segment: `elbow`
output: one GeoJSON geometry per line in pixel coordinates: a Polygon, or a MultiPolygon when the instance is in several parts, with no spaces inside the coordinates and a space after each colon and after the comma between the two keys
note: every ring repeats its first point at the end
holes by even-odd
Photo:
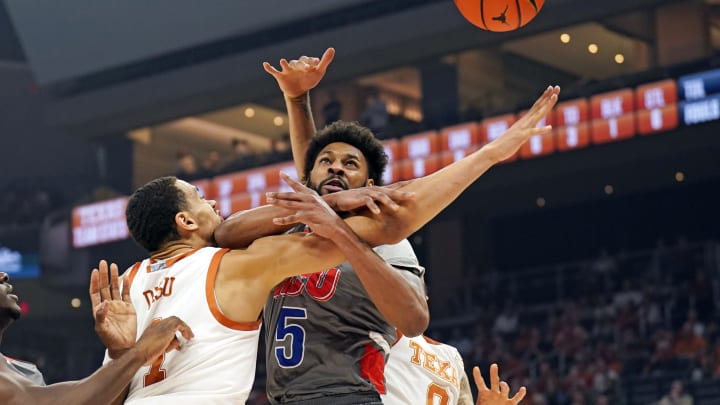
{"type": "Polygon", "coordinates": [[[412,314],[404,319],[405,324],[397,328],[406,336],[411,338],[422,335],[427,329],[429,325],[429,312],[427,309],[417,308],[412,314]]]}

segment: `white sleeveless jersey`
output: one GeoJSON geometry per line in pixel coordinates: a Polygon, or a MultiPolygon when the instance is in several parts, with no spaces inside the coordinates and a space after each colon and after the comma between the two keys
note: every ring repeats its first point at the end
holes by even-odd
{"type": "Polygon", "coordinates": [[[260,321],[251,324],[235,322],[225,317],[220,311],[215,299],[214,284],[221,257],[228,250],[215,248],[202,248],[163,261],[145,260],[131,268],[130,278],[132,302],[137,312],[138,336],[155,320],[176,315],[192,328],[195,337],[179,351],[175,350],[166,354],[150,366],[142,367],[133,377],[125,404],[137,405],[142,404],[244,404],[251,390],[255,374],[259,335],[260,321]]]}
{"type": "Polygon", "coordinates": [[[460,398],[460,385],[461,379],[464,375],[464,364],[459,352],[454,347],[437,342],[424,336],[409,338],[405,336],[399,336],[398,340],[392,348],[385,370],[387,388],[387,392],[382,398],[384,405],[457,405],[460,398]]]}

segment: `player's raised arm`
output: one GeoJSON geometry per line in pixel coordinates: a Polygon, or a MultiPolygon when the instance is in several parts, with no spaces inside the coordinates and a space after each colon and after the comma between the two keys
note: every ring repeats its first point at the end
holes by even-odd
{"type": "MultiPolygon", "coordinates": [[[[530,111],[509,128],[504,134],[472,154],[434,173],[402,186],[397,190],[414,193],[415,198],[400,203],[400,208],[392,212],[384,212],[379,216],[369,213],[346,219],[357,236],[374,246],[395,243],[415,232],[432,219],[455,200],[462,192],[496,163],[512,156],[526,142],[533,136],[547,134],[551,130],[550,126],[537,128],[537,124],[548,114],[556,103],[560,88],[549,86],[532,106],[530,111]]],[[[306,223],[302,212],[309,212],[308,205],[316,202],[316,198],[303,191],[294,193],[267,192],[269,203],[282,208],[299,211],[292,215],[274,219],[277,225],[286,225],[294,223],[306,223]]],[[[286,176],[282,177],[298,192],[305,188],[286,176]]]]}
{"type": "Polygon", "coordinates": [[[263,62],[264,69],[275,78],[284,96],[289,118],[289,126],[293,156],[296,167],[298,173],[303,173],[305,166],[305,156],[310,140],[315,133],[316,129],[311,109],[309,91],[318,85],[324,76],[329,65],[333,60],[335,53],[334,48],[328,48],[320,58],[303,56],[289,62],[284,58],[280,60],[280,71],[267,62],[263,62]]]}

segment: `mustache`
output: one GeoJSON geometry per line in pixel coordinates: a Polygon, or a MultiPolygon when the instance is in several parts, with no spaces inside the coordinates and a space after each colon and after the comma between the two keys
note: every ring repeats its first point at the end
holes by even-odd
{"type": "Polygon", "coordinates": [[[338,176],[331,176],[321,182],[318,188],[319,189],[321,188],[328,183],[332,181],[339,181],[343,186],[343,188],[347,190],[349,187],[347,183],[342,177],[338,176]]]}

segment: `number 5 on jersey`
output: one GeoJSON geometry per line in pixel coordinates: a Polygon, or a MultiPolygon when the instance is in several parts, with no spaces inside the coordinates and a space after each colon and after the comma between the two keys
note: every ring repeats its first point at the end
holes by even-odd
{"type": "Polygon", "coordinates": [[[296,323],[291,322],[294,320],[303,319],[307,319],[306,310],[305,308],[283,306],[280,310],[276,327],[275,338],[276,343],[281,342],[285,342],[286,346],[275,348],[275,356],[280,367],[285,368],[293,368],[298,366],[302,363],[304,356],[305,331],[303,327],[296,323]]]}

